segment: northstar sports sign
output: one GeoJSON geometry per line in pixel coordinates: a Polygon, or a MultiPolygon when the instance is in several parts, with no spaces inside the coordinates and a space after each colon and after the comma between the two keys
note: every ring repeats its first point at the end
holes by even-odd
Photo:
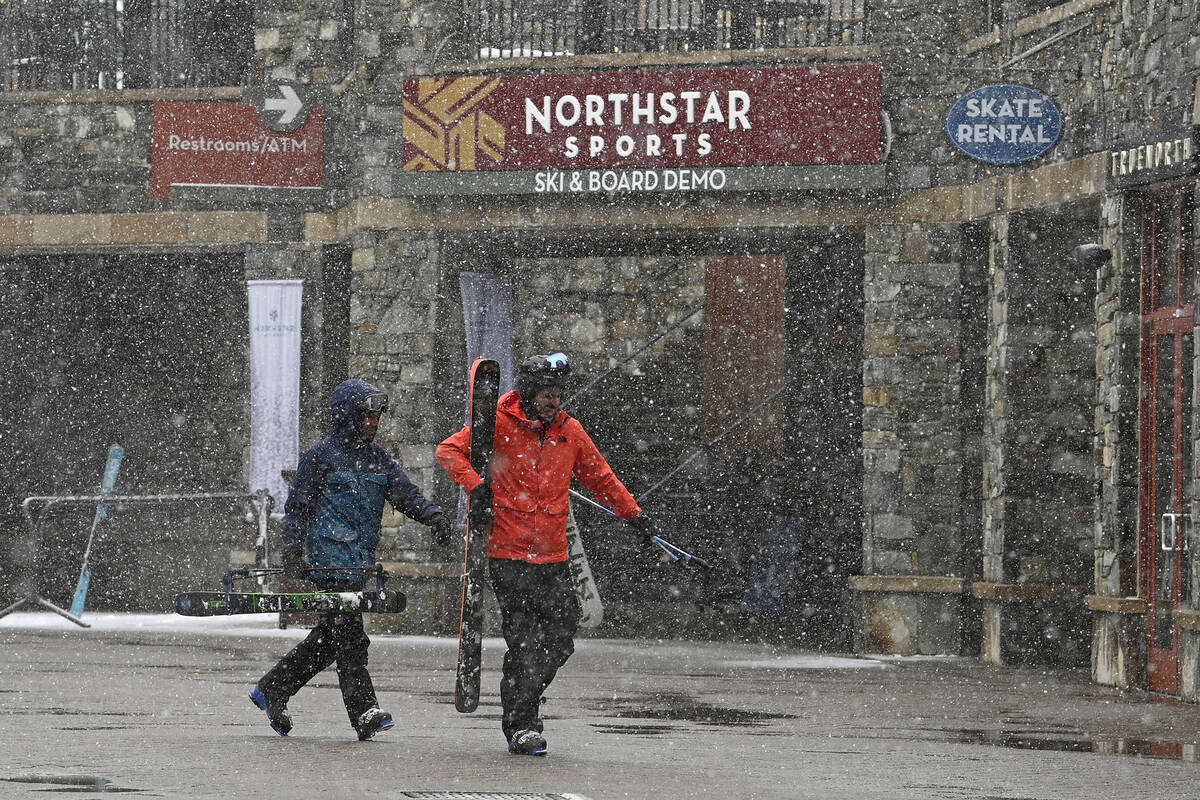
{"type": "Polygon", "coordinates": [[[881,186],[881,72],[874,64],[794,68],[747,68],[410,78],[404,83],[403,191],[413,194],[564,194],[844,188],[881,186]]]}

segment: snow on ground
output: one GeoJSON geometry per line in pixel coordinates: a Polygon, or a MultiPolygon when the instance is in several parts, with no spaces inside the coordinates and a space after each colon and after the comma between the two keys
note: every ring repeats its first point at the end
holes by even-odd
{"type": "MultiPolygon", "coordinates": [[[[278,614],[265,614],[199,617],[187,617],[174,614],[122,613],[88,612],[81,617],[94,631],[121,631],[162,632],[219,635],[242,635],[297,639],[303,638],[309,631],[304,628],[278,628],[278,614]]],[[[0,633],[10,630],[68,631],[81,629],[74,622],[51,612],[14,612],[0,619],[0,633]]],[[[404,636],[408,641],[457,647],[456,639],[428,636],[404,636]]],[[[388,638],[373,633],[372,638],[388,638]]]]}
{"type": "MultiPolygon", "coordinates": [[[[658,657],[686,657],[700,648],[710,657],[722,662],[724,666],[737,669],[810,670],[849,669],[887,669],[898,657],[871,658],[819,653],[787,651],[776,652],[765,646],[723,642],[697,642],[662,640],[578,639],[576,645],[579,651],[598,648],[636,652],[651,652],[658,657]]],[[[83,617],[92,630],[106,632],[158,632],[207,635],[230,635],[293,639],[298,640],[308,634],[305,628],[279,629],[277,614],[264,614],[200,617],[188,617],[172,614],[86,612],[83,617]]],[[[73,621],[48,611],[20,611],[0,618],[0,634],[10,630],[63,631],[81,630],[73,621]]],[[[372,639],[401,639],[407,642],[457,649],[457,637],[372,634],[372,639]]],[[[499,637],[487,637],[484,643],[487,648],[503,648],[505,643],[499,637]]]]}
{"type": "Polygon", "coordinates": [[[743,661],[727,661],[726,666],[738,668],[761,669],[861,669],[889,668],[887,664],[871,658],[859,658],[813,653],[815,654],[784,654],[743,661]]]}

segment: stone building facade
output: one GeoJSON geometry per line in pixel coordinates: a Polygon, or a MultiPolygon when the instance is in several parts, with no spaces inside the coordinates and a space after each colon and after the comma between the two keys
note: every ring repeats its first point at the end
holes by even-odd
{"type": "MultiPolygon", "coordinates": [[[[588,390],[573,405],[629,486],[681,544],[720,560],[719,575],[665,572],[599,516],[578,509],[609,614],[601,633],[740,635],[871,652],[976,654],[995,663],[1089,664],[1098,682],[1200,697],[1200,566],[1190,560],[1200,418],[1195,417],[1196,161],[1200,59],[1196,0],[1072,0],[1062,3],[866,0],[813,4],[804,20],[763,2],[682,3],[700,16],[653,24],[661,4],[642,3],[643,15],[571,16],[579,47],[534,47],[531,39],[487,40],[489,4],[440,0],[277,0],[244,4],[254,39],[224,85],[28,88],[10,67],[0,99],[0,246],[7,362],[0,423],[15,458],[14,497],[90,486],[109,438],[131,441],[131,489],[244,487],[248,442],[245,279],[303,279],[302,447],[321,435],[328,389],[350,374],[378,382],[394,399],[379,436],[426,492],[451,507],[457,494],[433,464],[432,447],[461,422],[467,357],[462,275],[484,275],[511,289],[512,352],[569,351],[588,390]],[[848,167],[798,166],[783,181],[736,189],[563,192],[472,188],[456,165],[440,185],[406,170],[413,79],[478,80],[710,70],[830,70],[864,65],[880,74],[878,158],[848,167]],[[173,186],[165,198],[153,192],[155,104],[245,103],[285,83],[325,113],[318,187],[173,186]],[[990,163],[963,153],[946,132],[947,113],[966,92],[1004,83],[1036,88],[1061,109],[1062,134],[1043,155],[1013,164],[990,163]]],[[[412,579],[450,587],[457,556],[401,517],[388,517],[385,552],[412,579]]],[[[189,553],[164,582],[198,563],[211,571],[217,532],[202,542],[185,526],[156,549],[189,553]]],[[[541,5],[509,3],[532,37],[541,5]]],[[[21,526],[12,506],[0,520],[15,541],[21,526]]],[[[125,560],[152,558],[131,543],[125,560]]],[[[138,541],[137,525],[115,538],[138,541]]]]}

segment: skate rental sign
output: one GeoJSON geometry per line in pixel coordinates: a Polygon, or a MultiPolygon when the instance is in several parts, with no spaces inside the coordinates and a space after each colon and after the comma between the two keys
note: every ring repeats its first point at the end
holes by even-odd
{"type": "Polygon", "coordinates": [[[994,165],[1011,165],[1030,161],[1049,151],[1060,139],[1063,129],[1062,114],[1053,100],[1038,90],[1015,84],[995,84],[978,88],[960,97],[951,107],[946,117],[946,131],[955,147],[974,160],[994,165]]]}
{"type": "Polygon", "coordinates": [[[417,77],[405,80],[401,192],[412,194],[561,194],[826,189],[883,185],[881,71],[877,65],[834,65],[817,67],[676,69],[647,71],[417,77]]]}

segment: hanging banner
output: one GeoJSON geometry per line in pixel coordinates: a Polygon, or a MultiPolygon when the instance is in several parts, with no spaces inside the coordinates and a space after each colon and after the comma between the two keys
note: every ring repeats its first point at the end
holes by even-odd
{"type": "Polygon", "coordinates": [[[462,298],[467,360],[468,366],[479,358],[490,358],[500,362],[501,393],[513,389],[512,318],[513,291],[510,279],[491,273],[462,272],[459,279],[462,298]]]}
{"type": "Polygon", "coordinates": [[[300,363],[302,280],[252,280],[247,282],[249,306],[251,369],[251,445],[249,491],[266,489],[276,501],[275,512],[281,514],[287,495],[287,486],[281,474],[281,470],[295,470],[298,460],[299,446],[300,363]]]}

